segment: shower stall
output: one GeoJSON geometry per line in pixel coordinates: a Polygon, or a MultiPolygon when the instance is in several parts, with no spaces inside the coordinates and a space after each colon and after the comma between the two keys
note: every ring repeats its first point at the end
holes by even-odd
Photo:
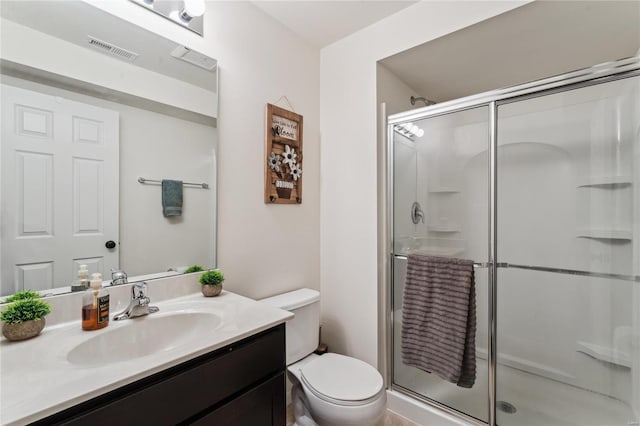
{"type": "Polygon", "coordinates": [[[387,130],[387,227],[391,265],[389,276],[389,379],[391,388],[468,420],[496,425],[640,425],[640,58],[630,58],[507,89],[503,89],[389,116],[387,130]],[[477,312],[476,352],[477,370],[475,386],[463,389],[428,372],[403,364],[401,353],[401,324],[407,256],[414,254],[434,255],[474,260],[477,312]]]}

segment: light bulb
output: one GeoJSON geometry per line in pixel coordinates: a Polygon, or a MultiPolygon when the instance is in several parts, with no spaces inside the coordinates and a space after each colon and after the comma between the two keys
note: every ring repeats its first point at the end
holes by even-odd
{"type": "Polygon", "coordinates": [[[422,129],[418,129],[417,136],[419,137],[423,137],[424,135],[424,130],[422,129]]]}
{"type": "Polygon", "coordinates": [[[183,8],[180,13],[180,17],[187,22],[191,20],[192,18],[202,16],[205,11],[205,0],[184,0],[184,4],[183,8]]]}

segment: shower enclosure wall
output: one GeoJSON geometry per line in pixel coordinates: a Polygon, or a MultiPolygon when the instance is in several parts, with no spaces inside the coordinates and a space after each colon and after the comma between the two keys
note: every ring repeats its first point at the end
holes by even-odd
{"type": "Polygon", "coordinates": [[[472,420],[501,425],[640,425],[640,62],[636,57],[553,78],[390,116],[388,120],[389,238],[391,242],[390,311],[391,330],[390,379],[392,388],[472,420]],[[472,389],[460,388],[429,373],[403,364],[400,352],[401,317],[407,257],[413,253],[470,259],[474,260],[478,326],[476,338],[477,378],[472,389]]]}

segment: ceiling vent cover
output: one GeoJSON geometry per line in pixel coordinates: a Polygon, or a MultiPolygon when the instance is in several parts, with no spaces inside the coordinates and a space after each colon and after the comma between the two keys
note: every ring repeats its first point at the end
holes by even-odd
{"type": "Polygon", "coordinates": [[[139,55],[133,52],[104,41],[98,39],[92,36],[88,36],[89,45],[95,49],[127,61],[133,62],[139,55]]]}
{"type": "Polygon", "coordinates": [[[214,59],[184,46],[178,46],[170,53],[173,57],[177,58],[209,71],[215,70],[218,62],[214,59]]]}

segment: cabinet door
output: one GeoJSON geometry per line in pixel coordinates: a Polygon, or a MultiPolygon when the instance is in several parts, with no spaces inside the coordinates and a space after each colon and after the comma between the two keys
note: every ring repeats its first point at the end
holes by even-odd
{"type": "Polygon", "coordinates": [[[285,375],[281,373],[210,413],[192,423],[195,426],[223,425],[246,426],[281,426],[286,424],[285,387],[285,375]]]}

